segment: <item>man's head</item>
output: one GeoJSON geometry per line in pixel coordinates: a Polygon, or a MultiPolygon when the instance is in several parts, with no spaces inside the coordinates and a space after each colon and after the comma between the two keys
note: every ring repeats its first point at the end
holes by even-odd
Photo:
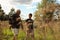
{"type": "Polygon", "coordinates": [[[20,9],[19,11],[18,9],[16,12],[17,15],[20,15],[21,13],[20,9]]]}
{"type": "Polygon", "coordinates": [[[29,16],[30,20],[32,16],[32,13],[30,13],[29,16]]]}

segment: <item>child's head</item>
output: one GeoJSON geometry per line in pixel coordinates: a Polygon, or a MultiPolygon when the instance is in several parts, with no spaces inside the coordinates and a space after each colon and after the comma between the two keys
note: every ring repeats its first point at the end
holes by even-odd
{"type": "Polygon", "coordinates": [[[32,17],[32,13],[30,13],[29,16],[30,19],[32,17]]]}

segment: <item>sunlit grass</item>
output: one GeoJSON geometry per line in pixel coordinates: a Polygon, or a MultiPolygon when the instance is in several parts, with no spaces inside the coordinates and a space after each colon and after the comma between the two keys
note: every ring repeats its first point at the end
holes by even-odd
{"type": "MultiPolygon", "coordinates": [[[[50,26],[44,27],[47,29],[39,28],[39,27],[35,29],[34,30],[34,34],[35,40],[60,40],[59,36],[60,38],[60,28],[59,30],[60,26],[56,23],[55,25],[51,26],[51,29],[50,26]],[[46,31],[45,32],[45,30],[46,30],[46,31]]],[[[2,40],[12,40],[13,38],[13,34],[11,29],[7,28],[3,28],[2,32],[3,30],[4,39],[2,40]]],[[[25,40],[26,38],[26,34],[25,30],[23,31],[24,30],[19,30],[18,39],[16,40],[25,40]]],[[[31,38],[28,39],[31,40],[31,38]]]]}
{"type": "MultiPolygon", "coordinates": [[[[12,40],[13,38],[13,34],[11,30],[9,29],[4,29],[3,32],[6,38],[4,39],[6,39],[12,40]],[[9,38],[7,38],[7,37],[8,37],[9,38]]],[[[39,30],[38,29],[34,31],[35,40],[43,40],[45,36],[44,37],[44,33],[40,33],[39,35],[39,30]]],[[[18,35],[18,39],[16,40],[24,40],[26,37],[26,33],[22,30],[21,29],[18,35]]],[[[50,29],[47,34],[46,40],[53,40],[53,36],[50,31],[50,29]]],[[[30,40],[31,40],[31,39],[30,38],[30,40]]]]}

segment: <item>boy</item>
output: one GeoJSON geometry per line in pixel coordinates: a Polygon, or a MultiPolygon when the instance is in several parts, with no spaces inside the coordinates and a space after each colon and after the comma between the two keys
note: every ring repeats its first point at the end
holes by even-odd
{"type": "Polygon", "coordinates": [[[32,18],[32,14],[30,12],[29,17],[26,21],[26,24],[28,28],[27,31],[27,39],[30,35],[32,39],[33,40],[34,40],[34,31],[33,24],[33,20],[30,18],[32,18]]]}

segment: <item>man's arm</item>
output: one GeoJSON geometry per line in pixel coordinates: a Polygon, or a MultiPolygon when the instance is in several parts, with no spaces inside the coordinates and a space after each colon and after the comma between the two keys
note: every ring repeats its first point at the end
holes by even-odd
{"type": "Polygon", "coordinates": [[[22,20],[21,19],[21,24],[20,24],[22,29],[24,29],[23,26],[22,20]]]}
{"type": "Polygon", "coordinates": [[[17,24],[20,25],[23,30],[23,24],[21,18],[20,17],[15,20],[20,22],[17,24]]]}

